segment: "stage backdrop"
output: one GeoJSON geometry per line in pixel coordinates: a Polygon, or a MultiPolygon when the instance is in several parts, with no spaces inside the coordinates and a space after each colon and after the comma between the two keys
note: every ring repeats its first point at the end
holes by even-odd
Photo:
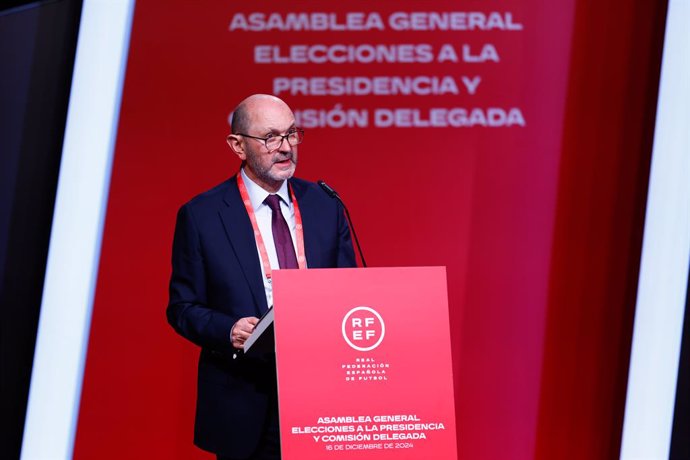
{"type": "Polygon", "coordinates": [[[230,111],[243,97],[256,92],[277,94],[291,105],[306,133],[299,151],[298,177],[325,180],[337,189],[350,208],[370,266],[447,266],[459,459],[611,458],[618,452],[659,57],[664,12],[661,6],[631,7],[622,0],[605,4],[583,1],[423,1],[275,2],[145,0],[136,5],[75,449],[75,458],[211,458],[192,446],[197,348],[176,335],[165,321],[171,245],[176,211],[185,201],[236,173],[239,163],[225,144],[230,111]],[[408,225],[393,229],[387,224],[402,214],[408,225]]]}

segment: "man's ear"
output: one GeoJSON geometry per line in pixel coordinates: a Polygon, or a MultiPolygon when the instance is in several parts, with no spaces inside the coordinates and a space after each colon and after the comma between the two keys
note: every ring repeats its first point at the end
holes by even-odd
{"type": "Polygon", "coordinates": [[[226,141],[235,154],[241,159],[239,160],[246,161],[246,154],[244,150],[244,146],[240,136],[233,134],[227,135],[226,141]]]}

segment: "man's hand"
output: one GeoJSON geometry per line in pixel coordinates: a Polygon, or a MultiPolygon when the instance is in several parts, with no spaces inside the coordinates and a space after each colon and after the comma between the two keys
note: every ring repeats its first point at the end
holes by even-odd
{"type": "Polygon", "coordinates": [[[234,325],[231,331],[231,341],[234,348],[239,349],[243,349],[245,342],[252,332],[259,319],[255,317],[244,317],[237,321],[234,325]]]}

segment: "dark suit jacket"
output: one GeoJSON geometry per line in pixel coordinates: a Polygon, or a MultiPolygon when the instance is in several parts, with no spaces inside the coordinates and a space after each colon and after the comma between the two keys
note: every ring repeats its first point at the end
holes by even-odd
{"type": "MultiPolygon", "coordinates": [[[[230,338],[231,328],[239,318],[251,316],[260,317],[267,309],[259,258],[250,220],[240,197],[235,176],[181,206],[178,213],[173,246],[172,269],[167,316],[169,322],[178,333],[201,347],[199,362],[197,404],[194,441],[202,449],[232,457],[244,458],[253,452],[261,435],[270,402],[276,393],[275,361],[271,359],[255,359],[240,354],[236,359],[230,338]]],[[[316,184],[292,178],[290,182],[302,215],[306,257],[309,268],[352,267],[356,265],[349,229],[341,206],[322,191],[316,184]]]]}

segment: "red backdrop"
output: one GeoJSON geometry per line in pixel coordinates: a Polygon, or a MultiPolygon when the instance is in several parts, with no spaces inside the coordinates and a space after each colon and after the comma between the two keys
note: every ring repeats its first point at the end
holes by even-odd
{"type": "Polygon", "coordinates": [[[299,177],[328,180],[347,201],[370,266],[447,265],[459,457],[469,459],[522,458],[611,458],[617,454],[621,429],[633,309],[665,7],[651,4],[633,7],[621,0],[606,3],[578,0],[557,3],[516,0],[385,2],[350,1],[346,6],[312,1],[293,7],[266,1],[249,8],[244,2],[146,0],[136,6],[75,448],[75,458],[210,458],[192,445],[197,348],[175,335],[165,320],[171,242],[176,210],[186,200],[232,175],[239,165],[225,144],[228,112],[246,95],[272,91],[278,77],[448,77],[457,83],[458,91],[386,95],[280,94],[296,111],[342,109],[368,114],[366,127],[310,127],[300,151],[299,177]],[[257,46],[271,46],[285,55],[292,46],[343,45],[425,46],[432,50],[432,62],[369,63],[260,63],[253,58],[257,46]],[[341,26],[348,12],[378,13],[385,30],[303,31],[248,31],[229,28],[237,13],[333,12],[341,26]],[[377,110],[417,108],[423,118],[433,109],[518,109],[525,126],[426,127],[402,117],[393,128],[375,123],[377,110]],[[471,30],[394,30],[388,21],[394,12],[479,12],[503,19],[504,30],[494,20],[471,30]],[[458,62],[437,59],[445,44],[458,51],[458,62]],[[489,43],[498,58],[469,63],[489,43]],[[393,230],[385,224],[402,213],[410,225],[393,230]],[[462,83],[462,76],[480,82],[472,95],[462,83]]]}

